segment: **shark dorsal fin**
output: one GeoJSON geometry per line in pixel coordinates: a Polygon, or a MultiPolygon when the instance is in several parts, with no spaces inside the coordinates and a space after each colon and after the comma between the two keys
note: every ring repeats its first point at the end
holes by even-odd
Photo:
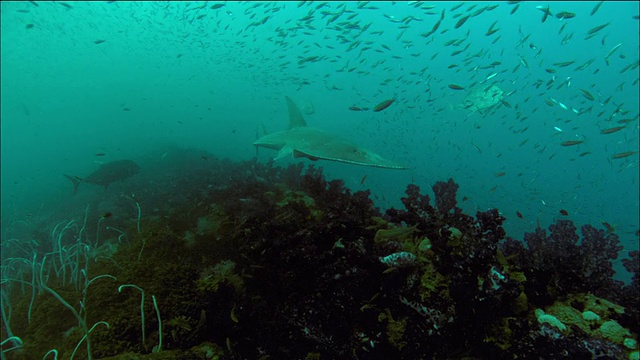
{"type": "Polygon", "coordinates": [[[290,98],[286,96],[287,103],[289,112],[289,129],[300,127],[306,127],[307,125],[298,107],[290,98]]]}

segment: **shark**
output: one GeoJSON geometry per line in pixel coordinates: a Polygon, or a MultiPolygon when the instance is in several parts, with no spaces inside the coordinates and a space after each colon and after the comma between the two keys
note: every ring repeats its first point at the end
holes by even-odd
{"type": "Polygon", "coordinates": [[[63,175],[72,182],[74,187],[73,194],[75,195],[81,182],[102,186],[106,189],[111,184],[117,181],[121,181],[130,177],[138,173],[141,167],[131,160],[120,160],[102,164],[99,169],[86,177],[82,178],[75,176],[71,176],[64,174],[63,175]]]}
{"type": "Polygon", "coordinates": [[[287,102],[289,114],[289,127],[285,130],[266,135],[256,140],[253,145],[257,147],[262,147],[277,150],[276,160],[289,156],[296,158],[303,157],[312,160],[325,160],[365,166],[393,169],[408,169],[404,165],[384,158],[376,153],[361,147],[345,139],[326,131],[308,126],[297,106],[289,97],[285,97],[287,102]]]}

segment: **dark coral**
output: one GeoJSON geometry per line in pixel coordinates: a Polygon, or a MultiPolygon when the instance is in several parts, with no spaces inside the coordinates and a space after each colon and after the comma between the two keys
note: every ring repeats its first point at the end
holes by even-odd
{"type": "Polygon", "coordinates": [[[612,261],[617,259],[620,251],[624,248],[620,244],[619,237],[614,233],[608,233],[601,229],[597,229],[587,223],[581,227],[582,237],[579,256],[582,260],[579,271],[588,282],[591,292],[601,297],[611,297],[613,292],[617,291],[622,285],[622,283],[613,279],[615,272],[612,261]]]}
{"type": "Polygon", "coordinates": [[[548,227],[551,235],[547,235],[545,230],[538,228],[532,233],[525,233],[524,240],[526,248],[518,241],[510,239],[503,244],[502,250],[506,256],[512,256],[518,259],[517,264],[522,269],[529,280],[526,284],[527,292],[531,299],[540,304],[549,304],[557,297],[570,293],[590,292],[601,297],[610,297],[616,294],[622,283],[613,280],[614,271],[611,260],[615,260],[622,248],[619,244],[618,236],[614,234],[608,234],[603,230],[598,230],[589,225],[583,225],[582,230],[582,240],[576,233],[576,228],[571,220],[559,220],[548,227]]]}
{"type": "Polygon", "coordinates": [[[431,187],[435,195],[435,200],[437,209],[443,214],[447,213],[457,205],[456,195],[459,185],[457,184],[451,178],[446,182],[438,181],[431,187]]]}
{"type": "Polygon", "coordinates": [[[436,255],[436,270],[450,279],[449,292],[450,297],[448,302],[442,302],[440,298],[434,297],[435,302],[430,304],[428,309],[450,315],[453,324],[444,324],[440,333],[442,344],[437,351],[441,354],[457,354],[461,351],[484,348],[482,330],[505,314],[507,309],[504,305],[518,296],[519,291],[517,282],[504,277],[496,255],[498,243],[505,235],[502,225],[504,219],[496,209],[476,213],[476,219],[462,213],[459,208],[455,208],[455,190],[459,187],[450,179],[447,183],[439,182],[433,188],[440,200],[438,211],[430,205],[428,196],[420,194],[417,186],[409,185],[406,192],[408,197],[402,199],[406,210],[389,209],[386,213],[387,219],[398,224],[417,225],[423,235],[431,239],[433,246],[432,250],[436,255]],[[461,239],[452,240],[455,236],[452,232],[461,232],[461,239]],[[463,334],[475,332],[478,337],[468,337],[463,334]],[[463,342],[447,342],[456,338],[463,342]],[[453,308],[449,307],[451,303],[455,304],[453,308]]]}
{"type": "MultiPolygon", "coordinates": [[[[117,252],[91,264],[90,276],[108,273],[118,277],[118,281],[98,280],[88,291],[88,322],[108,321],[112,328],[98,327],[91,336],[95,357],[107,357],[127,352],[150,353],[159,340],[158,325],[149,295],[156,295],[164,326],[163,352],[182,351],[175,358],[205,358],[194,354],[196,347],[215,342],[216,353],[226,359],[364,359],[475,358],[479,359],[616,358],[624,355],[619,345],[574,329],[564,333],[549,325],[537,323],[533,312],[573,294],[590,292],[630,308],[638,299],[638,251],[622,262],[636,274],[631,284],[624,287],[612,280],[612,264],[620,249],[616,235],[584,225],[581,240],[572,221],[562,221],[524,235],[524,243],[507,237],[502,226],[505,219],[496,208],[466,216],[456,204],[457,185],[452,179],[434,184],[435,208],[417,185],[408,185],[402,201],[404,209],[388,209],[383,215],[365,191],[352,192],[341,180],[327,180],[319,167],[295,165],[283,168],[251,161],[237,164],[192,152],[175,155],[182,165],[175,173],[159,166],[157,178],[136,180],[135,198],[120,196],[110,224],[126,231],[127,237],[103,239],[118,244],[117,252]],[[145,289],[146,343],[142,343],[139,293],[131,289],[117,293],[121,283],[133,283],[145,289]],[[411,253],[411,266],[396,266],[379,260],[394,253],[411,253]],[[135,201],[145,208],[139,232],[135,223],[135,201]]],[[[41,358],[46,350],[58,345],[61,355],[67,358],[82,334],[76,328],[65,341],[39,333],[25,322],[29,300],[15,291],[12,298],[20,299],[14,308],[14,330],[30,333],[23,353],[9,352],[8,358],[41,358]]],[[[54,298],[35,299],[34,314],[58,334],[75,323],[69,313],[59,320],[48,314],[54,298]]],[[[615,320],[637,334],[638,311],[628,310],[615,320]]],[[[56,289],[76,305],[80,295],[58,284],[56,289]]],[[[134,194],[133,189],[123,189],[122,194],[134,194]]]]}
{"type": "Polygon", "coordinates": [[[407,196],[400,198],[406,210],[399,210],[392,208],[387,210],[386,214],[393,221],[397,223],[415,224],[424,223],[426,220],[435,216],[435,209],[430,204],[429,196],[420,194],[420,188],[414,184],[409,184],[405,192],[407,196]]]}
{"type": "Polygon", "coordinates": [[[625,269],[632,274],[632,280],[625,286],[622,289],[620,297],[620,305],[625,306],[625,313],[626,317],[619,322],[636,334],[640,333],[640,255],[639,251],[629,251],[629,258],[622,259],[625,269]]]}

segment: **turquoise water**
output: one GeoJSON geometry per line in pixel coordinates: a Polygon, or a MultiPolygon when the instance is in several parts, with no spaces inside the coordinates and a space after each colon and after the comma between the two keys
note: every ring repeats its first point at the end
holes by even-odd
{"type": "MultiPolygon", "coordinates": [[[[3,241],[9,227],[33,230],[43,222],[49,226],[83,212],[97,188],[83,185],[74,198],[71,183],[61,175],[87,176],[107,162],[134,159],[143,169],[168,157],[178,148],[193,149],[237,162],[255,158],[264,163],[278,153],[251,145],[259,137],[288,127],[287,95],[299,105],[308,125],[327,130],[410,168],[401,171],[318,160],[328,178],[343,179],[352,190],[370,189],[376,205],[384,209],[398,205],[408,183],[418,184],[426,193],[436,181],[452,178],[460,185],[457,204],[469,214],[497,207],[506,219],[506,234],[521,240],[524,232],[567,218],[579,225],[588,224],[617,233],[625,252],[638,249],[639,212],[638,151],[638,2],[606,2],[592,15],[596,3],[574,2],[471,3],[373,2],[266,2],[262,3],[172,2],[2,2],[2,144],[2,215],[3,241]],[[503,92],[492,107],[478,112],[464,100],[475,89],[486,89],[493,84],[503,92]],[[370,110],[387,99],[395,99],[388,108],[377,112],[370,110]],[[557,18],[561,11],[573,13],[576,17],[557,18]],[[544,11],[548,4],[551,15],[543,22],[544,11]],[[442,16],[438,29],[429,34],[442,16]]],[[[288,158],[275,162],[282,166],[311,160],[288,158]]]]}
{"type": "MultiPolygon", "coordinates": [[[[2,222],[21,220],[67,198],[69,184],[61,173],[84,175],[96,170],[98,162],[128,158],[161,156],[168,145],[200,148],[234,160],[249,159],[257,154],[251,144],[259,134],[284,129],[288,123],[284,95],[316,110],[305,119],[312,126],[335,132],[384,156],[411,166],[406,172],[327,163],[322,164],[329,175],[344,179],[351,188],[370,188],[381,207],[396,205],[407,183],[414,181],[426,188],[438,180],[453,177],[461,186],[461,194],[470,198],[461,205],[469,211],[497,207],[506,215],[508,233],[518,236],[525,230],[561,217],[562,208],[578,223],[600,224],[601,220],[613,225],[627,248],[637,247],[638,213],[638,155],[612,160],[612,154],[638,150],[638,69],[637,4],[632,2],[606,3],[591,17],[592,3],[554,3],[551,12],[570,11],[578,14],[575,18],[560,20],[552,16],[543,23],[539,3],[521,3],[514,15],[508,15],[515,5],[504,4],[471,18],[458,29],[453,28],[470,3],[452,12],[453,2],[422,10],[405,2],[365,4],[299,3],[229,3],[211,10],[212,3],[72,3],[69,8],[57,3],[3,2],[2,8],[2,222]],[[509,95],[504,98],[512,107],[500,106],[485,116],[458,107],[466,93],[450,89],[447,84],[468,86],[495,74],[486,84],[495,83],[509,95]],[[350,111],[349,106],[369,107],[392,97],[397,101],[382,112],[350,111]],[[623,130],[602,136],[600,130],[617,126],[620,119],[632,119],[623,130]],[[611,23],[589,40],[584,39],[588,30],[605,23],[611,23]],[[578,110],[580,114],[543,102],[551,98],[578,110]],[[420,35],[430,31],[444,9],[445,16],[435,33],[426,38],[420,35]],[[584,139],[584,144],[563,148],[561,141],[584,139]],[[499,31],[490,36],[484,35],[495,20],[499,31]],[[597,99],[588,101],[579,89],[587,90],[597,99]],[[555,67],[553,63],[576,61],[568,67],[555,67]],[[593,63],[583,70],[574,69],[593,58],[593,63]],[[620,42],[621,46],[604,62],[609,51],[620,42]],[[458,47],[444,43],[465,38],[458,47]],[[333,15],[343,12],[340,17],[327,25],[333,15]],[[315,55],[316,61],[299,62],[315,55]],[[560,86],[569,76],[571,85],[560,86]],[[501,65],[485,68],[497,60],[501,65]],[[450,55],[468,46],[464,53],[450,55]]],[[[268,149],[258,152],[262,161],[277,154],[268,149]]]]}

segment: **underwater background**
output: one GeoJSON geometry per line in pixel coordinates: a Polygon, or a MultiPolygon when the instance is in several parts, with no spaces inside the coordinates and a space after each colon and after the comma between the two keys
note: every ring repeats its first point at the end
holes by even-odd
{"type": "Polygon", "coordinates": [[[639,229],[638,134],[638,2],[1,2],[1,93],[2,357],[11,359],[132,357],[261,359],[494,358],[638,358],[638,233],[639,229]],[[308,125],[333,133],[409,168],[396,170],[287,157],[273,161],[278,152],[251,145],[261,136],[288,128],[287,95],[298,105],[308,125]],[[119,160],[133,160],[140,171],[119,167],[107,175],[99,170],[119,160]]]}

